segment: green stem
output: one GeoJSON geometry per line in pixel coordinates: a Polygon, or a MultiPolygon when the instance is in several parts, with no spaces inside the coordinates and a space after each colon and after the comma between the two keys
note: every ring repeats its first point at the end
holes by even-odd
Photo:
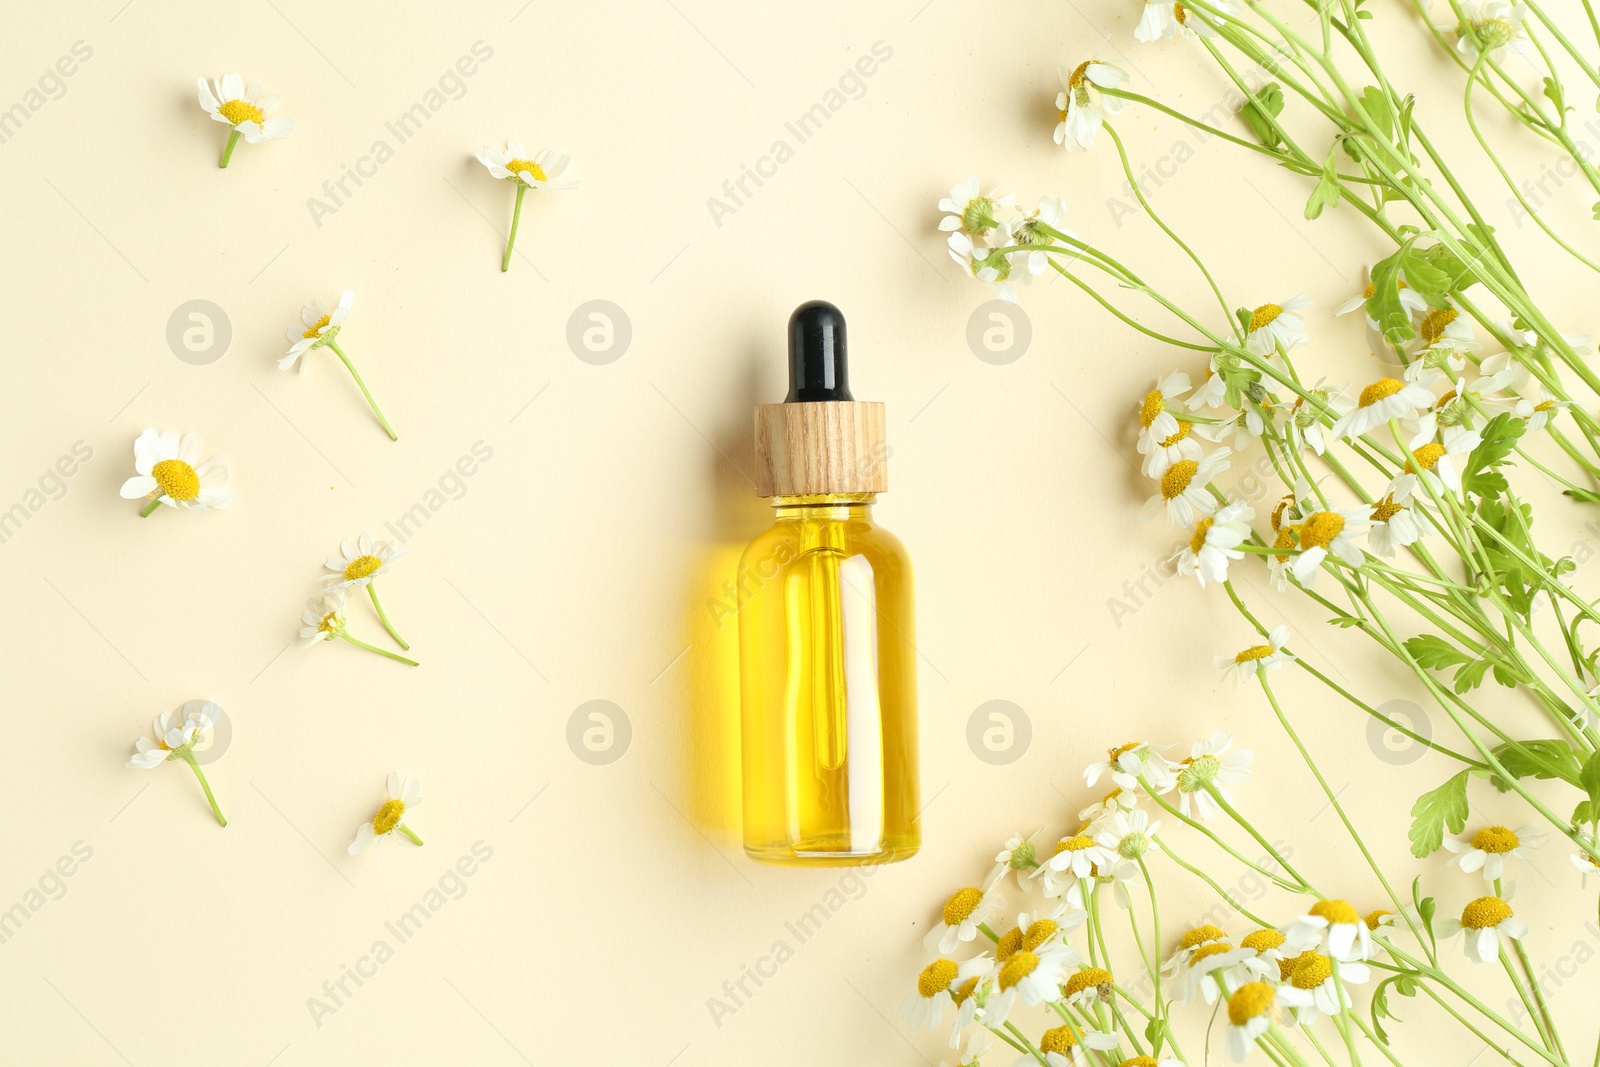
{"type": "Polygon", "coordinates": [[[230,131],[218,165],[220,169],[225,169],[229,165],[234,149],[242,136],[236,127],[230,131]]]}
{"type": "Polygon", "coordinates": [[[527,186],[518,179],[513,218],[509,232],[502,262],[502,272],[508,272],[517,235],[524,198],[527,186]]]}
{"type": "Polygon", "coordinates": [[[343,639],[359,647],[391,659],[413,666],[418,666],[417,661],[399,655],[377,647],[355,638],[346,631],[340,631],[339,636],[343,639]]]}
{"type": "Polygon", "coordinates": [[[403,650],[409,650],[410,646],[391,624],[379,600],[375,586],[375,581],[369,581],[367,586],[371,600],[383,626],[403,650]]]}
{"type": "Polygon", "coordinates": [[[423,846],[423,841],[416,833],[403,823],[400,823],[397,828],[399,832],[403,834],[419,846],[423,846]]]}
{"type": "Polygon", "coordinates": [[[398,440],[398,436],[376,402],[366,384],[352,362],[342,350],[336,340],[328,339],[327,344],[341,360],[350,372],[383,428],[392,440],[398,440]]]}
{"type": "Polygon", "coordinates": [[[139,513],[141,518],[148,517],[160,506],[162,498],[162,494],[157,493],[150,501],[139,513]]]}
{"type": "Polygon", "coordinates": [[[213,813],[221,826],[226,827],[227,821],[220,809],[205,775],[190,750],[180,750],[180,756],[190,767],[198,779],[213,813]]]}

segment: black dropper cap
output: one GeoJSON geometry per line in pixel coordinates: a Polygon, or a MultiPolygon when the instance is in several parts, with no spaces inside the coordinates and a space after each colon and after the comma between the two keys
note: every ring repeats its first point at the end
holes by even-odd
{"type": "Polygon", "coordinates": [[[784,403],[835,401],[853,401],[848,384],[846,333],[844,317],[839,309],[827,301],[815,300],[801,305],[793,313],[788,324],[790,388],[784,403]]]}

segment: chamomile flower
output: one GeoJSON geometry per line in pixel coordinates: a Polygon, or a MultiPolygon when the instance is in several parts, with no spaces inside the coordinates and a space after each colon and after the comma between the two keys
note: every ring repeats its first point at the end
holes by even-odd
{"type": "Polygon", "coordinates": [[[1051,856],[1043,862],[1039,872],[1045,883],[1047,895],[1058,895],[1059,890],[1054,886],[1060,886],[1069,878],[1081,879],[1093,877],[1098,867],[1109,867],[1116,859],[1115,853],[1099,845],[1085,826],[1077,834],[1059,839],[1051,856]]]}
{"type": "Polygon", "coordinates": [[[1007,839],[999,853],[995,857],[996,869],[998,876],[995,880],[996,884],[1004,880],[1006,873],[1014,873],[1020,889],[1025,891],[1028,887],[1027,880],[1033,876],[1040,866],[1037,856],[1037,849],[1032,839],[1036,833],[1025,838],[1019,834],[1014,834],[1007,839]]]}
{"type": "Polygon", "coordinates": [[[290,370],[298,363],[302,372],[307,367],[309,353],[326,347],[332,350],[353,377],[374,414],[391,439],[398,440],[396,433],[374,399],[364,380],[338,342],[337,338],[348,318],[353,302],[353,292],[345,290],[332,310],[319,298],[302,307],[300,325],[288,327],[287,338],[291,343],[287,354],[278,361],[279,370],[290,370]]]}
{"type": "Polygon", "coordinates": [[[1315,951],[1307,951],[1296,958],[1285,983],[1278,988],[1277,998],[1281,1005],[1294,1009],[1296,1023],[1306,1026],[1322,1015],[1337,1015],[1351,1006],[1349,987],[1364,984],[1370,980],[1371,972],[1365,963],[1337,961],[1329,956],[1315,951]]]}
{"type": "Polygon", "coordinates": [[[1592,875],[1600,875],[1600,864],[1587,851],[1569,854],[1570,861],[1579,872],[1582,877],[1581,883],[1586,889],[1588,878],[1592,875]]]}
{"type": "Polygon", "coordinates": [[[1088,1007],[1097,1002],[1108,1002],[1115,996],[1115,980],[1111,972],[1099,967],[1090,966],[1079,968],[1070,975],[1063,988],[1063,999],[1068,1005],[1088,1007]]]}
{"type": "Polygon", "coordinates": [[[1453,305],[1441,308],[1430,308],[1422,317],[1417,327],[1421,348],[1426,351],[1460,353],[1477,347],[1471,319],[1462,315],[1453,305]]]}
{"type": "Polygon", "coordinates": [[[1340,961],[1358,961],[1368,959],[1371,953],[1371,932],[1360,913],[1347,900],[1325,899],[1314,902],[1306,912],[1291,923],[1284,931],[1289,951],[1298,952],[1322,947],[1325,936],[1328,953],[1340,961]]]}
{"type": "Polygon", "coordinates": [[[978,178],[974,175],[952,188],[948,196],[940,199],[938,209],[946,213],[939,223],[940,231],[964,233],[973,240],[983,239],[996,232],[1004,234],[999,218],[1001,211],[1014,203],[1015,197],[1011,194],[1003,194],[997,189],[986,194],[982,193],[978,178]]]}
{"type": "Polygon", "coordinates": [[[1281,979],[1282,972],[1279,965],[1286,958],[1285,947],[1287,938],[1283,932],[1269,927],[1264,927],[1251,932],[1240,939],[1240,948],[1250,951],[1254,955],[1245,965],[1259,978],[1281,979]]]}
{"type": "Polygon", "coordinates": [[[1192,526],[1200,516],[1213,514],[1217,507],[1217,500],[1207,487],[1213,478],[1230,467],[1231,448],[1220,447],[1198,460],[1182,459],[1169,466],[1158,478],[1158,492],[1147,500],[1141,514],[1141,521],[1148,521],[1165,511],[1169,528],[1192,526]]]}
{"type": "Polygon", "coordinates": [[[1285,423],[1290,435],[1291,444],[1298,449],[1302,444],[1309,445],[1318,456],[1325,454],[1329,441],[1329,432],[1323,421],[1336,422],[1354,406],[1354,400],[1341,388],[1329,388],[1320,382],[1307,392],[1312,399],[1298,395],[1290,408],[1285,423]]]}
{"type": "Polygon", "coordinates": [[[1113,65],[1096,61],[1085,61],[1069,72],[1062,70],[1063,90],[1057,95],[1056,105],[1060,120],[1054,131],[1054,141],[1070,152],[1091,149],[1106,116],[1114,116],[1120,113],[1123,102],[1118,98],[1102,94],[1101,89],[1114,89],[1127,79],[1126,73],[1113,65]]]}
{"type": "Polygon", "coordinates": [[[159,433],[153,428],[146,428],[134,442],[135,476],[124,482],[119,495],[125,499],[149,499],[140,515],[147,518],[160,504],[197,512],[231,507],[236,501],[233,492],[225,487],[230,471],[226,460],[220,457],[201,460],[201,440],[193,434],[159,433]]]}
{"type": "Polygon", "coordinates": [[[1427,384],[1384,377],[1365,387],[1359,395],[1356,407],[1339,418],[1334,424],[1331,431],[1334,436],[1353,439],[1383,426],[1391,420],[1415,419],[1433,407],[1435,398],[1427,384]]]}
{"type": "Polygon", "coordinates": [[[361,648],[415,667],[416,661],[369,644],[356,638],[347,631],[346,594],[342,588],[334,587],[324,592],[321,597],[308,600],[306,609],[302,615],[302,624],[299,635],[309,646],[335,639],[340,639],[361,648]]]}
{"type": "Polygon", "coordinates": [[[403,835],[419,846],[423,844],[422,840],[404,821],[411,809],[421,803],[420,781],[408,772],[403,775],[391,771],[386,781],[388,797],[371,819],[360,824],[347,851],[351,855],[360,854],[381,838],[403,835]]]}
{"type": "Polygon", "coordinates": [[[1196,952],[1206,945],[1225,941],[1227,936],[1223,930],[1213,924],[1205,923],[1189,929],[1180,939],[1177,947],[1162,964],[1162,974],[1174,976],[1183,970],[1196,952]]]}
{"type": "Polygon", "coordinates": [[[577,181],[560,181],[571,162],[570,155],[551,147],[531,155],[517,140],[508,140],[504,149],[487,144],[475,155],[494,179],[512,181],[517,185],[513,216],[502,261],[502,272],[508,271],[518,231],[524,196],[528,190],[567,190],[577,187],[577,181]]]}
{"type": "Polygon", "coordinates": [[[1275,670],[1294,660],[1294,656],[1283,649],[1290,636],[1288,627],[1280,625],[1268,634],[1266,643],[1251,646],[1232,656],[1221,655],[1214,657],[1214,666],[1233,675],[1235,683],[1253,678],[1258,671],[1275,670]]]}
{"type": "MultiPolygon", "coordinates": [[[[1398,278],[1397,283],[1399,300],[1403,309],[1410,315],[1422,314],[1428,309],[1427,301],[1420,293],[1409,287],[1403,278],[1398,278]]],[[[1358,309],[1365,309],[1367,302],[1376,294],[1376,286],[1370,279],[1369,268],[1369,281],[1363,293],[1344,302],[1335,309],[1336,316],[1342,316],[1358,309]]],[[[1368,310],[1364,316],[1368,328],[1375,333],[1382,332],[1378,323],[1368,310]]]]}
{"type": "MultiPolygon", "coordinates": [[[[1222,813],[1217,798],[1231,804],[1232,798],[1225,786],[1229,783],[1238,783],[1247,780],[1254,759],[1253,750],[1243,749],[1230,753],[1232,734],[1225,730],[1218,730],[1209,737],[1195,741],[1191,748],[1191,755],[1178,765],[1175,783],[1180,795],[1179,809],[1184,815],[1204,819],[1213,818],[1222,813]],[[1191,797],[1194,809],[1191,813],[1191,797]]],[[[1283,639],[1272,646],[1276,652],[1281,652],[1281,642],[1287,640],[1287,629],[1280,627],[1285,633],[1272,632],[1274,639],[1283,639]]]]}
{"type": "Polygon", "coordinates": [[[1302,294],[1279,304],[1270,302],[1254,309],[1248,321],[1246,343],[1250,351],[1261,356],[1273,356],[1280,347],[1286,351],[1310,342],[1301,312],[1312,307],[1312,302],[1302,294]]]}
{"type": "Polygon", "coordinates": [[[1002,1026],[1017,1002],[1032,1006],[1056,999],[1068,969],[1076,965],[1076,954],[1064,946],[1052,946],[1036,952],[1018,949],[998,969],[995,976],[996,994],[991,996],[985,1008],[985,1025],[991,1028],[1002,1026]]]}
{"type": "Polygon", "coordinates": [[[1015,219],[1008,225],[1010,243],[1023,249],[1010,253],[1014,263],[1026,269],[1016,276],[1025,283],[1042,274],[1049,268],[1051,249],[1068,251],[1053,234],[1046,232],[1045,228],[1076,237],[1074,232],[1063,227],[1066,211],[1066,204],[1057,198],[1041,197],[1034,210],[1015,219]]]}
{"type": "Polygon", "coordinates": [[[175,710],[162,713],[152,724],[154,742],[142,737],[135,740],[135,752],[126,766],[132,769],[152,769],[169,760],[181,760],[188,764],[197,777],[212,810],[220,825],[227,825],[194,752],[195,747],[213,727],[222,711],[215,703],[205,700],[190,700],[175,710]]]}
{"type": "Polygon", "coordinates": [[[998,298],[1009,304],[1016,303],[1016,291],[1011,279],[1013,263],[1005,253],[998,250],[978,247],[966,232],[951,233],[948,243],[950,256],[974,277],[993,288],[998,298]]]}
{"type": "MultiPolygon", "coordinates": [[[[1072,1026],[1064,1024],[1047,1030],[1039,1039],[1038,1047],[1048,1067],[1081,1067],[1088,1062],[1086,1050],[1105,1051],[1116,1048],[1120,1040],[1115,1034],[1092,1030],[1083,1030],[1081,1034],[1075,1033],[1072,1026]]],[[[1031,1055],[1024,1057],[1019,1063],[1033,1064],[1037,1062],[1031,1055]]]]}
{"type": "Polygon", "coordinates": [[[945,1009],[956,1007],[954,995],[969,979],[985,973],[992,964],[986,954],[959,963],[946,958],[937,959],[919,973],[916,991],[905,998],[901,1005],[901,1015],[913,1031],[924,1029],[932,1030],[937,1027],[945,1009]]]}
{"type": "Polygon", "coordinates": [[[1359,566],[1365,557],[1356,537],[1364,531],[1370,520],[1366,509],[1338,509],[1311,513],[1295,528],[1300,550],[1290,567],[1295,579],[1303,585],[1311,585],[1325,559],[1332,554],[1351,566],[1359,566]]]}
{"type": "Polygon", "coordinates": [[[1137,806],[1137,798],[1134,792],[1117,787],[1098,800],[1079,811],[1077,816],[1086,823],[1093,824],[1115,812],[1131,810],[1137,806]]]}
{"type": "Polygon", "coordinates": [[[1237,1062],[1244,1061],[1257,1040],[1271,1028],[1277,1013],[1277,992],[1274,986],[1265,982],[1255,981],[1244,984],[1230,994],[1227,1007],[1228,1022],[1226,1040],[1230,1057],[1237,1062]]]}
{"type": "Polygon", "coordinates": [[[924,945],[945,955],[953,952],[959,943],[973,941],[980,927],[1002,911],[1005,905],[1004,899],[996,892],[996,883],[991,883],[987,888],[965,887],[952,894],[943,905],[940,921],[931,928],[924,939],[924,945]]]}
{"type": "MultiPolygon", "coordinates": [[[[1182,3],[1171,0],[1146,0],[1140,21],[1134,32],[1135,39],[1147,43],[1181,36],[1191,41],[1215,36],[1217,31],[1206,20],[1214,16],[1209,10],[1199,15],[1182,3]]],[[[1229,0],[1221,0],[1210,5],[1227,14],[1238,14],[1238,6],[1229,0]]]]}
{"type": "MultiPolygon", "coordinates": [[[[993,1036],[989,1030],[977,1030],[966,1036],[965,1047],[955,1067],[982,1067],[981,1058],[986,1056],[993,1042],[993,1036]]],[[[941,1059],[941,1067],[945,1066],[941,1059]]]]}
{"type": "Polygon", "coordinates": [[[1171,409],[1177,399],[1190,390],[1190,378],[1185,372],[1177,371],[1158,379],[1153,388],[1142,397],[1137,406],[1140,423],[1137,448],[1142,455],[1150,451],[1150,442],[1157,442],[1180,433],[1183,425],[1171,409]]]}
{"type": "Polygon", "coordinates": [[[1389,558],[1394,557],[1396,548],[1408,546],[1420,540],[1425,532],[1426,525],[1413,507],[1410,486],[1395,486],[1380,500],[1374,503],[1369,517],[1368,548],[1377,555],[1389,558]]]}
{"type": "Polygon", "coordinates": [[[403,649],[409,649],[409,645],[398,633],[389,621],[376,592],[375,580],[381,573],[385,575],[406,552],[405,548],[372,538],[364,532],[355,540],[345,539],[337,552],[324,562],[328,572],[321,576],[330,589],[352,590],[365,587],[383,626],[403,649]]]}
{"type": "Polygon", "coordinates": [[[1514,410],[1517,416],[1526,420],[1528,432],[1536,433],[1546,428],[1565,409],[1571,406],[1571,401],[1562,400],[1541,385],[1537,394],[1537,400],[1526,398],[1519,398],[1514,410]]]}
{"type": "Polygon", "coordinates": [[[277,94],[268,92],[253,82],[246,85],[238,73],[229,73],[214,82],[204,78],[198,79],[198,98],[200,106],[213,120],[230,126],[230,132],[218,166],[223,169],[228,166],[234,149],[241,138],[251,144],[287,137],[294,127],[293,119],[267,116],[280,102],[277,94]]]}
{"type": "Polygon", "coordinates": [[[1487,896],[1476,899],[1464,907],[1459,920],[1448,917],[1437,921],[1436,929],[1439,939],[1444,940],[1465,933],[1464,947],[1468,958],[1485,963],[1497,962],[1502,949],[1501,937],[1520,941],[1528,932],[1528,925],[1515,917],[1511,907],[1507,901],[1497,896],[1487,896]]]}
{"type": "Polygon", "coordinates": [[[1095,843],[1102,849],[1115,855],[1118,859],[1137,864],[1144,855],[1159,849],[1156,837],[1161,825],[1159,820],[1152,822],[1146,812],[1138,810],[1113,813],[1095,836],[1095,843]]]}
{"type": "Polygon", "coordinates": [[[1040,953],[1049,950],[1064,950],[1070,957],[1067,965],[1076,966],[1079,961],[1078,952],[1065,942],[1067,935],[1087,921],[1087,912],[1069,908],[1059,901],[1047,912],[1042,914],[1025,912],[1018,915],[1017,924],[1000,937],[996,944],[996,961],[1003,966],[1017,951],[1040,953]]]}
{"type": "Polygon", "coordinates": [[[1260,976],[1247,965],[1256,958],[1252,950],[1234,946],[1226,941],[1212,941],[1198,947],[1190,956],[1178,974],[1179,999],[1186,1003],[1192,1002],[1197,994],[1209,1005],[1216,1003],[1224,987],[1236,988],[1260,976]]]}
{"type": "Polygon", "coordinates": [[[1140,778],[1148,779],[1155,792],[1161,792],[1170,786],[1172,766],[1153,746],[1143,741],[1127,743],[1108,750],[1106,758],[1090,764],[1084,771],[1086,785],[1092,788],[1102,775],[1108,775],[1117,787],[1131,794],[1140,788],[1140,778]]]}
{"type": "Polygon", "coordinates": [[[1526,850],[1537,847],[1544,839],[1544,834],[1534,827],[1523,826],[1514,831],[1502,825],[1491,825],[1478,830],[1466,841],[1447,836],[1443,841],[1444,846],[1456,856],[1448,862],[1468,873],[1480,871],[1486,880],[1494,882],[1502,878],[1505,872],[1505,861],[1509,858],[1528,860],[1526,850]]]}
{"type": "Polygon", "coordinates": [[[1458,35],[1457,48],[1462,55],[1474,60],[1478,57],[1481,48],[1487,48],[1492,58],[1497,57],[1506,49],[1519,54],[1529,53],[1534,46],[1523,25],[1528,9],[1524,3],[1511,3],[1506,0],[1490,0],[1480,3],[1475,0],[1462,0],[1460,7],[1462,18],[1455,29],[1458,35]]]}
{"type": "Polygon", "coordinates": [[[1443,443],[1429,441],[1413,449],[1411,458],[1407,461],[1402,473],[1390,487],[1391,492],[1402,493],[1408,497],[1416,495],[1415,486],[1419,479],[1437,494],[1442,488],[1457,493],[1461,488],[1461,470],[1468,456],[1481,442],[1481,433],[1458,426],[1451,426],[1442,431],[1443,443]]]}

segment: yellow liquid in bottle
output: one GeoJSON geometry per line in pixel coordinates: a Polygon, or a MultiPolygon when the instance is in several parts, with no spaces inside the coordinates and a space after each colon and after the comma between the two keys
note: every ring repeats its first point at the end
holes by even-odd
{"type": "Polygon", "coordinates": [[[746,547],[739,569],[744,849],[755,859],[778,864],[841,865],[887,862],[912,856],[920,844],[912,577],[909,558],[897,538],[871,523],[871,494],[835,494],[823,497],[775,498],[776,524],[746,547]]]}

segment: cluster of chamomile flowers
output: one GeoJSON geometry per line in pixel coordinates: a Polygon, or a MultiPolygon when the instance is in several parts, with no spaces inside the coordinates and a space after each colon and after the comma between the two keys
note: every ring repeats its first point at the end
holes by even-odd
{"type": "MultiPolygon", "coordinates": [[[[948,896],[923,942],[932,955],[900,1009],[913,1031],[948,1026],[949,1048],[961,1050],[960,1064],[990,1063],[996,1035],[1005,1030],[1014,1049],[1025,1035],[1033,1046],[1015,1064],[1082,1067],[1094,1051],[1100,1062],[1128,1067],[1184,1067],[1171,1046],[1156,1056],[1139,1055],[1136,1042],[1108,1027],[1101,1007],[1130,1002],[1143,971],[1130,983],[1113,974],[1114,960],[1098,954],[1087,961],[1072,940],[1107,896],[1121,909],[1132,909],[1135,891],[1155,894],[1147,864],[1162,850],[1161,821],[1150,817],[1140,803],[1176,792],[1178,810],[1187,818],[1209,821],[1234,802],[1227,788],[1249,779],[1254,754],[1233,747],[1231,734],[1223,730],[1193,743],[1187,758],[1170,760],[1162,747],[1138,741],[1111,749],[1083,772],[1089,788],[1108,778],[1112,790],[1078,813],[1078,826],[1046,852],[1031,834],[1007,839],[987,877],[948,896]],[[1028,1032],[1024,1008],[1044,1008],[1053,1026],[1036,1035],[1028,1032]],[[1009,905],[1010,892],[1019,890],[1025,901],[1018,910],[1009,905]],[[972,955],[973,943],[993,945],[972,955]]],[[[1162,999],[1217,1007],[1226,1021],[1224,1039],[1233,1060],[1244,1060],[1260,1037],[1352,1009],[1351,991],[1371,983],[1370,958],[1418,920],[1417,909],[1360,911],[1345,899],[1317,899],[1286,925],[1253,929],[1235,936],[1208,922],[1185,931],[1160,962],[1162,999]]],[[[1469,960],[1498,963],[1508,943],[1528,933],[1499,889],[1508,861],[1525,859],[1540,837],[1532,830],[1488,825],[1464,840],[1446,840],[1454,866],[1487,879],[1495,891],[1467,902],[1458,918],[1434,919],[1431,932],[1439,940],[1462,935],[1469,960]]]]}
{"type": "MultiPolygon", "coordinates": [[[[1396,425],[1406,453],[1401,468],[1370,504],[1337,505],[1302,475],[1269,514],[1272,553],[1266,556],[1273,586],[1282,592],[1292,580],[1309,587],[1330,556],[1352,567],[1361,566],[1367,552],[1386,558],[1422,540],[1433,520],[1426,514],[1443,496],[1460,493],[1467,459],[1482,439],[1478,423],[1501,412],[1526,420],[1527,431],[1545,430],[1569,403],[1554,396],[1509,351],[1488,355],[1474,365],[1466,355],[1479,347],[1472,321],[1453,306],[1433,307],[1399,280],[1399,298],[1418,332],[1399,377],[1382,376],[1355,391],[1323,382],[1293,389],[1287,354],[1311,342],[1304,318],[1312,303],[1303,296],[1255,308],[1244,325],[1244,344],[1257,360],[1254,368],[1233,356],[1213,357],[1199,388],[1181,371],[1160,377],[1136,404],[1141,472],[1156,484],[1141,513],[1145,521],[1164,514],[1169,528],[1187,529],[1189,536],[1173,560],[1177,571],[1204,584],[1227,580],[1230,564],[1245,557],[1239,546],[1253,537],[1254,510],[1247,502],[1221,499],[1213,484],[1237,454],[1270,435],[1281,458],[1307,470],[1306,450],[1322,457],[1334,442],[1369,436],[1387,450],[1397,447],[1389,426],[1396,425]],[[1238,387],[1235,404],[1228,403],[1230,377],[1238,387]]],[[[1371,286],[1336,309],[1342,315],[1361,309],[1374,290],[1371,286]]],[[[1537,339],[1509,324],[1499,324],[1500,331],[1531,346],[1537,339]]],[[[1567,339],[1582,347],[1586,337],[1567,339]]]]}

